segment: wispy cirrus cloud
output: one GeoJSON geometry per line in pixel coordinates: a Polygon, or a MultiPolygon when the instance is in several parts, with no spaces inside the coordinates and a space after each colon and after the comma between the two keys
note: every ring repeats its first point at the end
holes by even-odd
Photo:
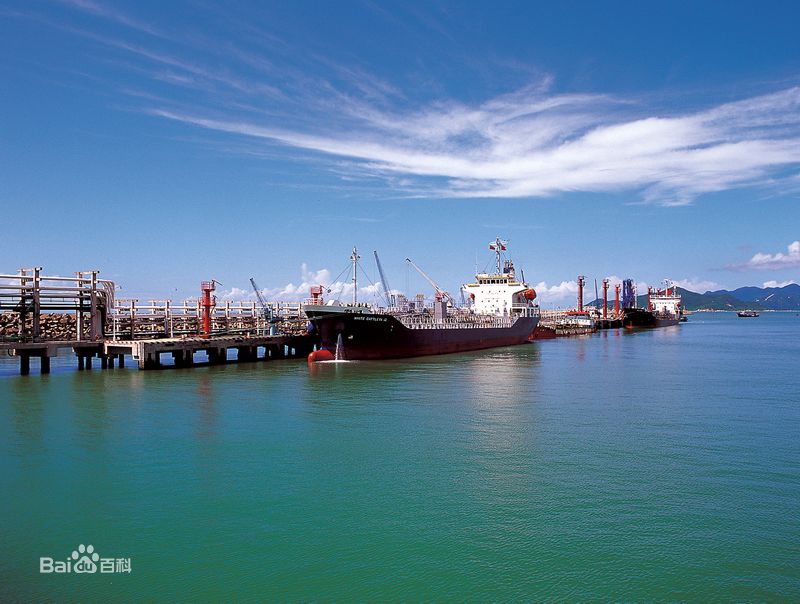
{"type": "Polygon", "coordinates": [[[58,0],[63,4],[88,14],[110,20],[130,28],[156,36],[164,36],[160,31],[150,24],[138,19],[134,18],[122,11],[115,9],[106,3],[99,3],[92,0],[58,0]]]}
{"type": "Polygon", "coordinates": [[[787,247],[787,253],[778,252],[773,254],[759,252],[752,256],[750,260],[744,263],[729,265],[727,268],[731,270],[774,270],[796,268],[800,268],[800,240],[790,243],[787,247]]]}
{"type": "Polygon", "coordinates": [[[358,109],[341,108],[338,129],[336,118],[312,132],[251,120],[240,116],[204,117],[202,112],[156,108],[146,109],[153,115],[216,131],[260,139],[352,160],[357,168],[377,176],[400,175],[412,179],[414,194],[453,197],[544,197],[571,191],[597,192],[630,191],[644,201],[670,205],[686,205],[702,194],[742,187],[773,185],[783,170],[800,165],[800,87],[682,115],[627,117],[625,109],[642,114],[643,107],[598,95],[550,95],[534,89],[498,98],[473,108],[454,102],[440,103],[412,112],[390,112],[357,102],[358,109]]]}
{"type": "MultiPolygon", "coordinates": [[[[127,56],[131,65],[120,65],[148,78],[149,92],[168,100],[147,103],[142,96],[131,99],[137,111],[214,133],[229,150],[232,135],[267,145],[313,152],[319,165],[330,171],[334,161],[337,179],[380,181],[384,189],[407,196],[465,198],[538,198],[573,192],[630,194],[630,200],[672,206],[686,205],[706,194],[747,187],[784,191],[796,190],[800,163],[800,88],[792,87],[699,109],[669,109],[645,97],[626,97],[595,93],[561,94],[554,91],[554,75],[539,74],[524,87],[469,103],[442,92],[435,98],[406,90],[406,85],[375,74],[357,59],[337,60],[318,49],[298,49],[276,35],[256,30],[243,37],[241,22],[229,37],[217,41],[197,32],[163,36],[150,25],[95,0],[61,0],[78,11],[126,26],[131,35],[143,32],[154,34],[136,41],[72,28],[72,32],[127,56]]],[[[226,10],[218,18],[220,28],[237,20],[226,10]]]]}

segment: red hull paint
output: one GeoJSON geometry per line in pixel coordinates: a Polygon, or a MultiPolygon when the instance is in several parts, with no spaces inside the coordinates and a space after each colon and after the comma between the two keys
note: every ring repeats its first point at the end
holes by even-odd
{"type": "Polygon", "coordinates": [[[539,325],[536,328],[533,333],[529,339],[532,341],[536,340],[549,339],[554,339],[558,336],[556,330],[552,328],[539,325]]]}

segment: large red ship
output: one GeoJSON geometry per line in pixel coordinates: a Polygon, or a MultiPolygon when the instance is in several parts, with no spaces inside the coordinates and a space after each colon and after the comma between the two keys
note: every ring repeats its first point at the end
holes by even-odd
{"type": "MultiPolygon", "coordinates": [[[[451,296],[414,265],[435,288],[436,293],[432,307],[419,303],[404,303],[388,308],[378,308],[357,302],[357,283],[354,279],[354,295],[352,304],[335,303],[306,305],[304,309],[313,329],[319,336],[324,352],[314,358],[357,360],[398,358],[442,354],[526,343],[539,322],[539,307],[535,302],[536,292],[517,277],[513,262],[502,257],[508,244],[498,238],[488,246],[496,253],[496,272],[477,274],[474,282],[464,285],[466,304],[459,306],[451,296]]],[[[354,248],[352,258],[354,276],[357,269],[358,253],[354,248]]]]}

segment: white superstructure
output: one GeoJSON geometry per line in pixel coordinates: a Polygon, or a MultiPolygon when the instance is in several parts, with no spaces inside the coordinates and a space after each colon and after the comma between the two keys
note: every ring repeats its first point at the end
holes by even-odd
{"type": "Polygon", "coordinates": [[[679,318],[682,314],[681,296],[677,293],[677,289],[673,283],[665,279],[665,289],[659,289],[653,288],[649,290],[649,298],[650,310],[660,316],[669,316],[679,318]]]}
{"type": "Polygon", "coordinates": [[[507,249],[507,242],[498,238],[488,246],[496,253],[496,273],[482,273],[476,274],[475,283],[465,283],[463,287],[469,298],[473,312],[477,314],[508,316],[515,314],[522,314],[526,316],[538,312],[538,306],[534,301],[537,293],[524,282],[517,279],[514,266],[512,260],[503,260],[501,253],[507,249]]]}

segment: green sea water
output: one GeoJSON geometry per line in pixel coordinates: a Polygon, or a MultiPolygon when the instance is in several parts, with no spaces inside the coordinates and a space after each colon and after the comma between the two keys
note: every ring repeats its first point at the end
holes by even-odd
{"type": "Polygon", "coordinates": [[[753,320],[720,313],[694,315],[687,325],[634,333],[610,332],[466,354],[397,361],[332,364],[309,369],[303,361],[287,361],[147,372],[131,369],[77,372],[66,356],[49,376],[18,376],[12,359],[0,360],[0,602],[69,601],[796,601],[800,600],[800,315],[767,313],[753,320]],[[101,556],[131,559],[131,573],[39,574],[40,556],[64,560],[80,544],[91,544],[101,556]]]}

